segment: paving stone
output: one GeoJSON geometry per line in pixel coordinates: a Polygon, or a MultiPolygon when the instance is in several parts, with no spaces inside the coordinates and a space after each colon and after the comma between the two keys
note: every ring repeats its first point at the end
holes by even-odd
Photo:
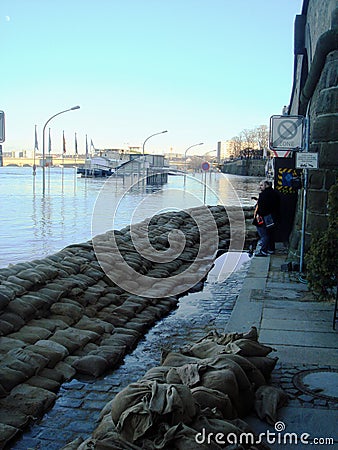
{"type": "Polygon", "coordinates": [[[304,394],[305,395],[302,395],[298,396],[298,399],[304,402],[311,402],[315,399],[312,396],[304,394]]]}

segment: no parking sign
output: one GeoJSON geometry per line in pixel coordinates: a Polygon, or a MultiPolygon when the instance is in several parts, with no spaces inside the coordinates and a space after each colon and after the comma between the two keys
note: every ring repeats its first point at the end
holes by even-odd
{"type": "Polygon", "coordinates": [[[202,163],[201,166],[202,170],[204,171],[208,171],[210,169],[210,165],[209,162],[206,161],[202,163]]]}
{"type": "Polygon", "coordinates": [[[275,150],[299,150],[303,148],[303,134],[304,116],[275,116],[270,117],[270,136],[269,143],[270,149],[275,150]]]}

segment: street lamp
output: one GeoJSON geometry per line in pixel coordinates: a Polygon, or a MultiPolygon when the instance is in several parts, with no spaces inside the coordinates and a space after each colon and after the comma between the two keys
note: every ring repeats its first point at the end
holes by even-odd
{"type": "Polygon", "coordinates": [[[217,151],[217,149],[216,149],[209,151],[204,154],[203,156],[204,158],[209,154],[217,151]]]}
{"type": "Polygon", "coordinates": [[[48,123],[55,117],[63,113],[70,111],[75,110],[80,108],[80,106],[74,106],[74,107],[64,110],[55,114],[48,119],[44,125],[43,129],[42,148],[42,154],[43,174],[43,195],[45,192],[45,130],[48,123]]]}
{"type": "Polygon", "coordinates": [[[200,143],[192,145],[185,150],[184,157],[184,185],[186,180],[187,163],[187,154],[188,150],[196,146],[203,145],[203,143],[200,143]]]}
{"type": "Polygon", "coordinates": [[[153,134],[146,138],[144,142],[143,143],[143,148],[142,146],[143,150],[142,153],[144,157],[145,151],[145,143],[152,137],[156,135],[162,134],[167,132],[167,130],[165,130],[154,134],[153,134]]]}

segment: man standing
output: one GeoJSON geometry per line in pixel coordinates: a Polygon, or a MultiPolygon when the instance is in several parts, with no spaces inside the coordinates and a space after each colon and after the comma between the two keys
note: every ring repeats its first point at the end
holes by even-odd
{"type": "Polygon", "coordinates": [[[275,252],[275,238],[274,233],[275,225],[278,219],[279,214],[280,200],[278,193],[272,188],[272,182],[266,180],[259,183],[260,192],[257,203],[255,222],[260,223],[259,228],[259,234],[261,238],[261,243],[262,243],[260,251],[255,254],[257,256],[266,256],[275,252]]]}

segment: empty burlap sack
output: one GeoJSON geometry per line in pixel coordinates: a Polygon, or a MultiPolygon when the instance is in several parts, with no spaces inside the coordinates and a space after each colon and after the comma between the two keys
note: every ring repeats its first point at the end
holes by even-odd
{"type": "Polygon", "coordinates": [[[192,394],[195,399],[202,409],[207,408],[213,409],[214,408],[221,412],[223,418],[227,419],[231,419],[236,418],[237,414],[228,395],[214,389],[210,389],[203,386],[199,386],[191,389],[192,394]]]}
{"type": "Polygon", "coordinates": [[[151,411],[160,415],[172,414],[168,421],[171,425],[181,421],[187,424],[189,424],[196,414],[198,410],[196,403],[192,395],[191,391],[187,386],[179,384],[164,384],[154,381],[152,384],[152,393],[149,402],[149,408],[151,411]]]}
{"type": "Polygon", "coordinates": [[[198,364],[192,363],[194,364],[186,364],[182,366],[178,367],[174,367],[169,370],[167,376],[167,383],[172,383],[179,384],[181,383],[191,387],[197,384],[200,380],[200,374],[205,368],[205,366],[198,364]]]}
{"type": "Polygon", "coordinates": [[[221,353],[224,353],[226,349],[224,345],[220,345],[210,340],[205,340],[190,347],[186,349],[184,349],[184,351],[187,355],[204,359],[205,358],[210,358],[215,356],[221,353]]]}
{"type": "Polygon", "coordinates": [[[167,376],[168,372],[173,369],[172,368],[167,366],[155,366],[147,371],[145,374],[139,381],[146,380],[155,380],[159,382],[165,382],[169,383],[167,376]]]}
{"type": "Polygon", "coordinates": [[[113,400],[111,404],[111,413],[114,424],[117,425],[120,417],[123,412],[129,408],[140,402],[144,396],[151,394],[152,385],[152,381],[143,381],[129,384],[128,386],[118,393],[116,395],[113,400]]]}
{"type": "Polygon", "coordinates": [[[208,360],[208,367],[212,367],[214,369],[231,369],[234,373],[240,390],[245,390],[251,388],[251,383],[241,366],[226,355],[219,355],[214,358],[208,360]]]}
{"type": "Polygon", "coordinates": [[[222,448],[213,442],[209,443],[205,442],[202,442],[204,436],[201,436],[201,440],[197,444],[196,438],[198,433],[194,429],[184,424],[180,423],[179,424],[169,428],[152,443],[149,444],[154,446],[148,448],[152,449],[153,448],[157,450],[165,449],[180,450],[221,450],[222,448]]]}
{"type": "Polygon", "coordinates": [[[192,357],[176,352],[162,352],[161,365],[166,366],[177,367],[182,366],[186,364],[193,363],[203,363],[203,362],[200,358],[192,357]]]}
{"type": "Polygon", "coordinates": [[[288,397],[286,393],[282,389],[272,386],[265,385],[260,387],[255,394],[255,401],[254,408],[258,416],[261,420],[265,420],[268,424],[274,425],[277,420],[277,409],[281,407],[287,403],[288,397]]]}
{"type": "Polygon", "coordinates": [[[250,339],[239,339],[226,345],[226,349],[227,353],[239,354],[241,356],[267,356],[270,352],[274,350],[272,347],[264,345],[250,339]]]}
{"type": "Polygon", "coordinates": [[[189,424],[197,414],[198,408],[190,390],[187,386],[179,384],[175,385],[158,383],[155,381],[151,383],[151,396],[147,395],[142,398],[140,402],[128,408],[120,416],[116,428],[121,435],[121,437],[129,442],[134,442],[148,431],[152,426],[155,419],[158,421],[161,415],[170,426],[181,422],[189,424]]]}
{"type": "Polygon", "coordinates": [[[222,449],[228,444],[227,437],[231,432],[232,438],[234,435],[239,436],[242,432],[242,430],[232,423],[226,420],[215,418],[208,417],[201,415],[196,418],[196,420],[190,425],[197,433],[195,439],[197,444],[195,449],[199,449],[199,442],[207,442],[208,435],[211,433],[210,438],[210,442],[219,445],[222,449]]]}
{"type": "Polygon", "coordinates": [[[202,374],[201,379],[200,385],[208,388],[220,391],[229,396],[233,404],[238,403],[239,397],[239,390],[238,385],[235,374],[231,369],[227,369],[215,370],[207,368],[209,369],[206,372],[202,374]]]}
{"type": "Polygon", "coordinates": [[[267,380],[270,378],[271,374],[275,367],[278,360],[278,357],[270,358],[272,357],[264,356],[254,356],[250,357],[246,357],[248,361],[249,361],[253,364],[258,368],[265,378],[267,380]]]}
{"type": "Polygon", "coordinates": [[[240,365],[252,385],[255,389],[266,384],[266,381],[263,375],[257,367],[253,363],[249,361],[249,358],[238,355],[231,354],[227,354],[226,357],[240,365]]]}

